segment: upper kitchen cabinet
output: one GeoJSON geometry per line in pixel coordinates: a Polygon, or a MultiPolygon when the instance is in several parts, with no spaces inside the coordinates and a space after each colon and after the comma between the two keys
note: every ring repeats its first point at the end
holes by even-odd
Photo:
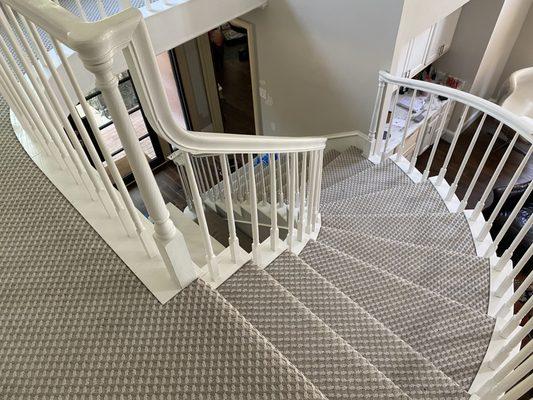
{"type": "Polygon", "coordinates": [[[429,65],[448,51],[451,45],[461,12],[460,8],[453,13],[436,23],[431,29],[431,39],[425,59],[425,65],[429,65]]]}

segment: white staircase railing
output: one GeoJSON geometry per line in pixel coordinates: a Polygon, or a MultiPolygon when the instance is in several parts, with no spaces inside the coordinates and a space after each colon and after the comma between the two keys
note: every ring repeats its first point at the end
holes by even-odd
{"type": "Polygon", "coordinates": [[[120,92],[113,66],[118,58],[124,57],[144,111],[152,127],[162,139],[178,147],[181,151],[179,172],[192,209],[196,214],[202,235],[206,258],[206,272],[200,274],[215,287],[251,258],[238,244],[234,205],[237,198],[246,204],[252,239],[252,258],[258,265],[267,265],[276,255],[305,241],[317,231],[319,193],[321,164],[326,138],[267,137],[184,131],[174,120],[164,91],[154,53],[140,10],[131,8],[96,22],[86,22],[50,0],[0,0],[0,21],[6,34],[0,37],[0,83],[2,92],[24,127],[80,186],[105,209],[110,218],[118,218],[126,235],[137,236],[150,257],[161,257],[178,289],[183,288],[197,278],[199,271],[189,255],[183,236],[171,221],[161,193],[139,142],[120,92]],[[71,52],[76,52],[84,67],[93,75],[111,116],[154,228],[154,237],[149,237],[99,129],[68,57],[71,52]],[[229,251],[214,255],[203,203],[209,201],[223,204],[228,218],[229,251]],[[273,217],[283,201],[281,193],[288,190],[290,200],[286,206],[290,215],[287,241],[280,240],[277,218],[268,221],[268,239],[259,237],[265,221],[259,221],[258,208],[271,207],[273,217]],[[280,181],[275,173],[267,178],[263,167],[263,161],[281,165],[281,158],[286,159],[285,183],[280,181]],[[78,102],[83,109],[97,142],[93,143],[76,111],[78,102]],[[295,191],[301,185],[305,189],[298,200],[300,207],[296,204],[295,191]],[[110,177],[98,155],[99,151],[103,155],[110,177]],[[304,163],[303,174],[293,169],[304,163]],[[61,61],[60,68],[54,64],[53,58],[61,61]],[[71,115],[75,128],[68,122],[71,115]],[[78,140],[75,130],[79,133],[82,143],[78,140]]]}
{"type": "Polygon", "coordinates": [[[371,159],[375,162],[380,162],[389,157],[395,162],[416,182],[431,181],[443,198],[451,212],[464,212],[470,223],[479,256],[489,259],[491,266],[491,301],[489,313],[498,318],[493,341],[498,344],[486,355],[485,367],[497,371],[473,389],[477,396],[488,399],[504,398],[517,399],[528,391],[527,381],[531,385],[531,376],[522,381],[530,373],[533,360],[531,342],[520,350],[520,343],[533,329],[533,318],[521,326],[522,321],[532,312],[533,299],[528,299],[517,314],[512,313],[519,299],[526,294],[533,281],[531,268],[533,248],[529,248],[524,254],[516,254],[516,250],[533,225],[533,217],[530,217],[506,249],[499,250],[502,239],[509,234],[510,226],[531,194],[533,184],[531,182],[492,241],[490,232],[494,222],[524,170],[530,162],[533,149],[533,126],[526,120],[517,116],[495,104],[467,93],[435,84],[416,80],[395,77],[385,72],[379,72],[379,86],[370,133],[375,146],[371,159]],[[423,113],[414,151],[409,159],[404,158],[405,144],[411,132],[411,118],[407,117],[397,146],[390,149],[392,126],[398,111],[396,93],[390,111],[383,108],[385,93],[399,92],[399,87],[411,90],[407,115],[412,115],[413,105],[418,94],[425,93],[427,107],[423,113]],[[464,176],[467,165],[473,163],[471,159],[482,131],[487,131],[489,117],[495,121],[492,137],[487,147],[481,149],[483,154],[471,178],[464,176]],[[439,161],[436,156],[438,147],[444,146],[443,135],[449,113],[454,107],[462,112],[460,120],[443,159],[439,161]],[[504,168],[512,171],[512,176],[499,200],[485,220],[482,211],[504,168]],[[497,158],[497,165],[493,172],[487,165],[490,156],[494,154],[496,141],[502,132],[511,133],[511,139],[502,155],[497,158]],[[479,123],[471,137],[464,138],[463,128],[468,117],[474,113],[479,113],[479,123]],[[509,160],[513,149],[519,140],[526,147],[525,154],[519,162],[509,160]],[[431,145],[427,162],[421,167],[418,158],[422,143],[429,141],[431,145]],[[443,115],[431,116],[432,104],[438,98],[448,103],[443,106],[443,115]],[[449,167],[452,157],[460,161],[458,170],[453,174],[449,167]],[[472,209],[468,210],[468,203],[472,204],[474,189],[482,195],[472,209]],[[515,288],[515,277],[528,273],[522,284],[515,288]],[[462,196],[457,190],[462,181],[467,188],[462,196]],[[390,121],[378,129],[379,121],[390,121]],[[459,138],[463,138],[467,141],[458,147],[459,138]],[[447,184],[445,177],[453,183],[447,184]],[[482,179],[489,175],[488,181],[482,179]],[[417,166],[423,173],[416,171],[417,166]],[[513,269],[512,257],[515,261],[513,269]]]}

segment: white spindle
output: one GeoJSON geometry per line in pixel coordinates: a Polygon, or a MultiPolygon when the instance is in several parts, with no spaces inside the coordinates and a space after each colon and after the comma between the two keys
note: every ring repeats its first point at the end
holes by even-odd
{"type": "Polygon", "coordinates": [[[296,206],[295,196],[297,180],[296,173],[296,157],[297,153],[291,153],[286,155],[290,158],[287,161],[288,168],[287,166],[288,192],[289,199],[288,222],[288,234],[287,238],[289,249],[292,253],[294,246],[294,236],[295,214],[295,204],[296,206]]]}
{"type": "Polygon", "coordinates": [[[533,386],[533,374],[526,375],[533,369],[533,357],[530,357],[524,364],[523,368],[519,372],[515,371],[512,378],[510,378],[511,384],[517,384],[504,394],[501,398],[501,400],[523,400],[525,395],[529,392],[533,386]]]}
{"type": "Polygon", "coordinates": [[[499,244],[507,232],[509,228],[520,211],[525,203],[528,199],[533,190],[533,181],[531,181],[528,186],[526,190],[522,195],[509,216],[507,218],[506,222],[500,230],[497,236],[493,242],[487,250],[484,256],[486,258],[490,257],[496,250],[499,244]]]}
{"type": "Polygon", "coordinates": [[[305,231],[307,234],[311,234],[313,208],[314,208],[316,192],[316,176],[317,172],[316,163],[317,154],[314,151],[310,153],[310,161],[309,166],[310,172],[309,177],[310,175],[309,186],[309,196],[307,210],[307,218],[305,226],[305,231]]]}
{"type": "Polygon", "coordinates": [[[131,0],[119,0],[120,9],[122,10],[122,11],[132,7],[131,0]]]}
{"type": "MultiPolygon", "coordinates": [[[[80,16],[83,20],[88,21],[87,15],[82,5],[80,0],[75,0],[76,7],[78,12],[80,16]]],[[[58,2],[58,0],[54,0],[54,1],[58,2]]]]}
{"type": "Polygon", "coordinates": [[[530,216],[527,221],[521,229],[507,250],[503,254],[494,268],[498,271],[501,271],[513,255],[516,249],[528,232],[533,225],[533,216],[530,216]]]}
{"type": "Polygon", "coordinates": [[[276,156],[274,153],[270,153],[269,156],[270,178],[270,201],[271,205],[270,207],[271,213],[270,217],[271,221],[270,235],[271,245],[271,250],[276,252],[277,246],[277,242],[279,237],[278,218],[277,194],[276,173],[276,156]]]}
{"type": "Polygon", "coordinates": [[[226,155],[220,155],[220,161],[222,170],[223,178],[224,189],[225,199],[226,213],[228,221],[229,237],[229,244],[231,256],[231,260],[235,263],[236,261],[236,257],[239,246],[239,241],[236,232],[233,205],[232,195],[231,190],[231,185],[228,168],[227,159],[226,155]]]}
{"type": "Polygon", "coordinates": [[[151,0],[144,0],[144,4],[147,10],[149,11],[153,11],[152,3],[151,0]]]}
{"type": "MultiPolygon", "coordinates": [[[[502,297],[506,291],[510,288],[514,280],[523,269],[533,254],[533,246],[530,246],[529,248],[509,274],[504,277],[496,286],[497,288],[494,294],[498,297],[502,297]]],[[[526,285],[525,287],[521,287],[516,291],[503,309],[508,308],[518,300],[525,290],[530,285],[526,285]]],[[[530,273],[525,281],[533,281],[533,273],[530,273]]]]}
{"type": "Polygon", "coordinates": [[[504,154],[501,158],[499,163],[484,191],[481,198],[478,202],[470,218],[471,221],[475,221],[480,216],[481,212],[485,206],[486,201],[494,186],[507,160],[510,155],[519,136],[517,132],[511,141],[508,146],[504,154]]]}
{"type": "Polygon", "coordinates": [[[459,169],[455,177],[453,182],[450,187],[445,198],[445,201],[450,201],[454,195],[458,186],[458,184],[466,167],[479,136],[488,114],[484,113],[479,124],[471,141],[464,156],[459,169]]]}
{"type": "Polygon", "coordinates": [[[476,393],[480,397],[484,396],[489,393],[495,394],[499,391],[498,389],[503,379],[507,377],[510,373],[523,363],[526,358],[533,352],[533,341],[530,341],[527,345],[516,354],[495,373],[492,378],[485,383],[476,393]]]}
{"type": "Polygon", "coordinates": [[[321,185],[322,179],[323,157],[323,150],[319,150],[321,151],[317,151],[318,155],[318,159],[316,171],[315,196],[313,211],[312,224],[312,231],[316,233],[316,225],[319,212],[320,204],[321,185]]]}
{"type": "Polygon", "coordinates": [[[460,205],[458,212],[462,212],[467,207],[468,201],[479,178],[489,156],[494,146],[503,127],[503,123],[501,121],[498,127],[493,135],[489,144],[485,151],[483,156],[472,179],[460,205]]]}
{"type": "Polygon", "coordinates": [[[393,101],[392,111],[388,131],[387,129],[386,139],[382,150],[381,159],[382,164],[385,160],[387,152],[390,139],[391,138],[394,119],[395,113],[396,113],[397,105],[399,97],[399,87],[397,87],[393,101]]]}
{"type": "MultiPolygon", "coordinates": [[[[250,193],[248,172],[248,168],[247,163],[245,159],[244,154],[241,154],[242,168],[241,167],[243,178],[243,186],[244,196],[243,200],[245,203],[248,199],[250,193]]],[[[251,163],[251,159],[247,160],[251,163]]],[[[255,175],[254,177],[254,183],[255,181],[255,175]]],[[[253,169],[253,164],[252,167],[253,169]]]]}
{"type": "Polygon", "coordinates": [[[249,191],[250,207],[251,221],[252,237],[253,241],[252,246],[252,256],[253,260],[257,265],[261,265],[261,255],[259,249],[260,242],[259,231],[259,225],[257,203],[257,193],[255,176],[253,162],[253,154],[248,154],[248,165],[249,191]]]}
{"type": "Polygon", "coordinates": [[[435,138],[430,155],[426,164],[426,167],[423,174],[423,181],[426,181],[429,177],[431,167],[439,144],[447,121],[449,112],[452,107],[453,101],[448,99],[445,109],[444,113],[441,117],[435,138]]]}
{"type": "Polygon", "coordinates": [[[493,369],[497,369],[502,362],[508,357],[510,353],[515,347],[519,346],[523,339],[530,333],[533,328],[533,317],[511,337],[501,348],[495,356],[488,363],[489,367],[493,369]]]}
{"type": "MultiPolygon", "coordinates": [[[[42,84],[44,93],[43,94],[49,102],[55,127],[59,130],[65,130],[68,136],[67,142],[65,146],[69,152],[70,158],[73,162],[81,182],[93,200],[95,200],[93,188],[88,185],[85,177],[92,178],[91,183],[96,182],[92,173],[92,167],[78,139],[70,123],[63,112],[62,108],[39,62],[35,56],[32,48],[14,15],[8,7],[2,5],[1,7],[9,23],[5,20],[4,15],[0,15],[0,19],[3,23],[8,24],[14,29],[26,53],[24,56],[24,65],[31,66],[32,72],[37,74],[34,79],[42,84]]],[[[17,39],[11,29],[6,27],[10,40],[16,41],[17,39]]],[[[22,49],[18,48],[18,52],[22,53],[22,49]]],[[[98,189],[95,183],[94,188],[98,189]]]]}
{"type": "Polygon", "coordinates": [[[521,322],[528,314],[533,308],[533,296],[527,300],[525,304],[523,304],[518,313],[517,313],[501,328],[500,332],[500,336],[506,338],[519,326],[521,322]]]}
{"type": "MultiPolygon", "coordinates": [[[[197,276],[194,263],[191,258],[182,234],[175,228],[156,181],[136,134],[120,92],[117,77],[110,71],[113,64],[112,54],[108,54],[107,59],[91,60],[83,60],[86,68],[96,76],[96,86],[102,93],[105,102],[107,106],[126,154],[138,187],[149,214],[154,222],[154,239],[171,278],[182,288],[188,286],[197,276]]],[[[203,211],[201,207],[195,207],[200,222],[203,211]]],[[[204,217],[203,226],[207,227],[204,217]]],[[[211,270],[217,270],[210,264],[211,270]]],[[[210,258],[207,263],[212,264],[210,258]]],[[[208,241],[209,247],[212,242],[208,241]]]]}
{"type": "Polygon", "coordinates": [[[209,161],[209,157],[204,157],[200,160],[202,160],[205,162],[209,180],[210,187],[210,191],[209,192],[211,195],[213,201],[216,201],[215,184],[212,171],[212,166],[209,161]]]}
{"type": "Polygon", "coordinates": [[[415,148],[413,154],[411,158],[410,165],[408,171],[409,174],[414,171],[421,145],[426,135],[426,131],[429,118],[435,97],[435,95],[431,94],[430,99],[428,106],[420,132],[417,137],[415,148]]]}
{"type": "Polygon", "coordinates": [[[297,240],[301,242],[303,241],[305,225],[305,219],[306,215],[305,210],[306,201],[306,197],[307,165],[307,152],[302,153],[302,164],[300,180],[299,216],[298,225],[298,233],[297,240]]]}
{"type": "Polygon", "coordinates": [[[400,144],[399,149],[396,155],[396,161],[399,161],[401,156],[403,155],[405,144],[406,139],[407,139],[412,118],[413,105],[417,95],[417,91],[418,90],[414,89],[412,94],[408,111],[407,116],[407,118],[402,135],[401,143],[400,144]]]}
{"type": "Polygon", "coordinates": [[[279,186],[279,202],[280,206],[284,206],[284,199],[283,186],[284,188],[283,179],[283,175],[281,159],[281,153],[279,153],[277,157],[278,169],[277,167],[279,186]]]}
{"type": "Polygon", "coordinates": [[[99,13],[100,19],[105,19],[107,16],[107,12],[106,12],[104,4],[102,0],[96,0],[97,6],[99,13]]]}
{"type": "Polygon", "coordinates": [[[483,241],[489,232],[495,220],[506,201],[513,188],[529,161],[529,158],[533,152],[533,144],[529,149],[526,155],[519,166],[515,171],[513,175],[504,192],[493,210],[487,222],[486,222],[476,240],[483,241]]]}
{"type": "Polygon", "coordinates": [[[258,158],[261,178],[262,192],[262,203],[266,204],[268,202],[267,199],[266,185],[264,167],[263,163],[262,154],[259,154],[258,158]]]}
{"type": "Polygon", "coordinates": [[[0,53],[0,68],[4,77],[12,77],[9,71],[13,71],[16,77],[17,85],[21,85],[26,101],[26,106],[33,111],[34,119],[37,125],[38,130],[42,132],[49,148],[53,156],[57,162],[60,169],[70,171],[67,161],[69,157],[68,153],[51,123],[47,117],[47,113],[35,92],[30,86],[27,80],[20,70],[18,66],[6,44],[4,39],[0,35],[0,49],[5,55],[12,67],[12,70],[4,58],[0,53]]]}
{"type": "Polygon", "coordinates": [[[203,177],[199,164],[198,158],[197,158],[193,156],[191,161],[195,172],[197,183],[198,184],[201,195],[203,195],[207,192],[206,184],[203,177]]]}
{"type": "Polygon", "coordinates": [[[454,135],[448,151],[444,162],[439,172],[438,177],[436,181],[436,185],[439,186],[441,185],[445,177],[449,163],[454,152],[455,148],[463,129],[464,124],[466,120],[470,107],[466,104],[464,110],[454,135]]]}

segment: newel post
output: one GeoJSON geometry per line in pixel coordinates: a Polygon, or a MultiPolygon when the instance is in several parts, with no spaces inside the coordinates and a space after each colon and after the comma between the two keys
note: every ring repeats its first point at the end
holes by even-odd
{"type": "Polygon", "coordinates": [[[376,97],[369,130],[368,140],[370,144],[370,148],[369,155],[373,155],[376,150],[376,147],[379,141],[383,139],[382,137],[378,138],[376,134],[378,127],[381,114],[381,109],[383,102],[386,87],[386,83],[381,76],[379,78],[377,95],[376,97]]]}
{"type": "Polygon", "coordinates": [[[118,79],[112,71],[113,57],[109,53],[97,61],[93,58],[88,60],[81,57],[86,68],[96,76],[96,87],[101,91],[114,123],[119,137],[121,141],[143,200],[150,216],[154,222],[154,239],[163,260],[172,279],[178,284],[180,289],[184,288],[197,278],[196,267],[190,255],[182,233],[178,231],[171,220],[169,213],[148,162],[139,143],[118,86],[118,79]]]}

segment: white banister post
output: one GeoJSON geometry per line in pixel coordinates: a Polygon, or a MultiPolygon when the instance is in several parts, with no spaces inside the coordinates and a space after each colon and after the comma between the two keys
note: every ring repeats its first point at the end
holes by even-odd
{"type": "Polygon", "coordinates": [[[296,176],[296,157],[297,153],[288,153],[288,171],[287,175],[288,183],[289,208],[288,213],[288,233],[287,240],[290,252],[292,252],[294,247],[294,235],[296,196],[297,177],[296,176]]]}
{"type": "Polygon", "coordinates": [[[453,101],[450,99],[448,99],[448,103],[446,104],[444,114],[440,117],[442,118],[438,125],[437,131],[435,137],[430,155],[427,162],[423,175],[423,181],[427,181],[429,177],[431,167],[439,144],[447,121],[449,112],[452,107],[453,101]]]}
{"type": "Polygon", "coordinates": [[[252,239],[253,239],[252,248],[252,254],[253,260],[256,265],[262,265],[262,259],[259,247],[260,246],[259,225],[257,202],[257,192],[255,176],[253,162],[253,154],[249,153],[248,156],[248,165],[244,165],[245,172],[248,167],[247,179],[249,179],[249,199],[251,219],[252,239]]]}
{"type": "Polygon", "coordinates": [[[300,195],[299,214],[297,240],[302,243],[304,237],[305,221],[305,215],[306,217],[305,208],[306,202],[306,198],[307,166],[307,152],[302,153],[302,164],[300,182],[300,195]]]}
{"type": "Polygon", "coordinates": [[[231,259],[235,264],[236,260],[237,250],[239,246],[239,241],[236,232],[231,187],[230,177],[229,174],[226,155],[220,155],[220,160],[222,171],[223,177],[225,201],[226,209],[226,213],[228,221],[229,235],[229,244],[231,256],[231,259]]]}
{"type": "Polygon", "coordinates": [[[317,156],[316,151],[312,151],[310,154],[309,173],[309,196],[307,210],[307,218],[306,222],[305,231],[308,235],[311,234],[312,224],[312,216],[315,202],[316,190],[316,180],[317,168],[316,164],[317,156]]]}
{"type": "Polygon", "coordinates": [[[277,193],[276,172],[276,156],[274,153],[270,153],[269,156],[270,178],[270,192],[271,200],[270,198],[271,206],[271,226],[270,230],[271,248],[272,251],[276,251],[278,238],[279,238],[278,217],[277,193]]]}
{"type": "Polygon", "coordinates": [[[154,222],[154,239],[170,275],[180,288],[184,288],[197,278],[196,270],[182,233],[175,228],[156,181],[148,162],[139,142],[125,105],[118,87],[118,78],[112,73],[113,57],[109,54],[103,59],[86,60],[80,52],[80,55],[86,68],[96,76],[96,86],[101,92],[108,108],[127,157],[140,192],[149,214],[154,222]]]}
{"type": "MultiPolygon", "coordinates": [[[[377,147],[378,139],[376,135],[380,117],[381,115],[381,109],[385,93],[386,84],[384,80],[380,77],[378,83],[378,89],[374,105],[371,121],[368,138],[370,145],[370,156],[374,153],[377,147]]],[[[383,138],[379,138],[380,140],[383,138]]]]}

